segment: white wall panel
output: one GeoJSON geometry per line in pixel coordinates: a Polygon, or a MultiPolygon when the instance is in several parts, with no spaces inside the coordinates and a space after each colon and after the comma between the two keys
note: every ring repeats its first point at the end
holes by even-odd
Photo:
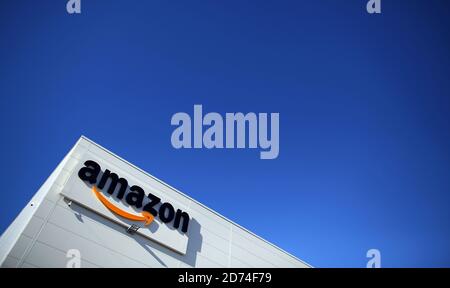
{"type": "MultiPolygon", "coordinates": [[[[309,267],[305,263],[211,210],[159,180],[153,177],[89,140],[82,137],[52,176],[53,181],[45,185],[46,193],[45,198],[33,212],[33,215],[21,231],[15,231],[18,239],[3,259],[2,267],[65,267],[69,258],[65,255],[69,249],[78,249],[81,253],[81,267],[309,267]],[[76,175],[85,160],[90,159],[101,162],[102,170],[108,169],[126,179],[132,185],[139,185],[146,191],[158,196],[165,202],[169,202],[176,208],[186,211],[191,216],[187,238],[186,255],[175,252],[167,247],[138,234],[128,234],[125,227],[100,214],[94,209],[90,210],[73,202],[70,207],[61,194],[75,186],[71,193],[87,193],[73,183],[82,182],[76,175]]],[[[182,232],[175,230],[166,230],[168,237],[178,236],[182,232]]],[[[156,235],[160,231],[149,228],[156,235]]]]}

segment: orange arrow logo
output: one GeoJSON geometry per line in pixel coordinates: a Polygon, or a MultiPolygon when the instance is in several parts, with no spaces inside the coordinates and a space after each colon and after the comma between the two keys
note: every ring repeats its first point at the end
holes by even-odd
{"type": "Polygon", "coordinates": [[[142,211],[140,215],[133,214],[123,210],[119,208],[107,200],[98,190],[96,186],[92,186],[92,190],[94,194],[101,203],[107,208],[114,213],[124,218],[135,221],[143,221],[145,222],[145,226],[148,226],[154,220],[154,216],[150,213],[146,211],[142,211]]]}

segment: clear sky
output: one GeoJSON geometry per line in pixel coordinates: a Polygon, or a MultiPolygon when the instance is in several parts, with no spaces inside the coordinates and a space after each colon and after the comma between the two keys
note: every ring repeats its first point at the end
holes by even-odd
{"type": "Polygon", "coordinates": [[[66,1],[7,0],[0,3],[0,64],[1,170],[0,232],[6,228],[82,134],[236,222],[316,267],[365,267],[367,249],[380,249],[383,267],[429,267],[450,266],[450,5],[449,1],[382,0],[382,15],[368,15],[365,10],[366,0],[232,1],[168,1],[82,0],[82,15],[68,15],[65,9],[66,1]],[[193,104],[202,104],[205,112],[280,112],[280,156],[275,160],[259,160],[259,150],[174,149],[171,144],[171,116],[177,112],[193,113],[193,104]]]}

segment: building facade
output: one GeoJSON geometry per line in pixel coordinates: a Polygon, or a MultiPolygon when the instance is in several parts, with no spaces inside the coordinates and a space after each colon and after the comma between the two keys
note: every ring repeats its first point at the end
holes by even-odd
{"type": "Polygon", "coordinates": [[[309,265],[261,238],[117,156],[85,137],[81,137],[78,141],[0,238],[0,267],[310,267],[309,265]]]}

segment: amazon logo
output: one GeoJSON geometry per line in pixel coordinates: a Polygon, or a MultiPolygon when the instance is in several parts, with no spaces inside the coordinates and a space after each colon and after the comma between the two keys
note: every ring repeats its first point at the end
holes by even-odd
{"type": "Polygon", "coordinates": [[[142,221],[146,227],[151,224],[156,216],[163,222],[167,224],[171,223],[175,229],[181,228],[182,232],[186,233],[188,229],[190,216],[187,213],[179,209],[176,210],[169,202],[162,203],[160,198],[150,193],[146,194],[142,188],[136,185],[129,187],[128,181],[107,169],[103,173],[100,178],[101,166],[93,160],[89,160],[84,163],[85,166],[79,170],[78,175],[80,179],[92,185],[92,191],[95,196],[107,209],[121,217],[129,220],[138,221],[142,221]],[[140,214],[131,213],[118,207],[107,199],[100,191],[105,191],[112,196],[114,193],[116,198],[125,202],[129,205],[141,210],[140,214]]]}

